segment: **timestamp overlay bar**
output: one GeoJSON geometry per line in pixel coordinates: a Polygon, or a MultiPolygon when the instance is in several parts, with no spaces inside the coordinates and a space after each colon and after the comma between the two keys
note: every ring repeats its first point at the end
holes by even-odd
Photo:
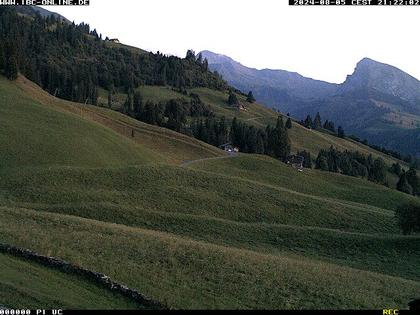
{"type": "Polygon", "coordinates": [[[70,6],[72,5],[77,6],[89,6],[90,2],[90,0],[0,0],[0,6],[3,5],[9,5],[22,6],[29,5],[27,6],[36,5],[40,5],[49,6],[47,5],[70,6]]]}
{"type": "Polygon", "coordinates": [[[420,6],[420,0],[289,0],[289,5],[292,6],[420,6]]]}

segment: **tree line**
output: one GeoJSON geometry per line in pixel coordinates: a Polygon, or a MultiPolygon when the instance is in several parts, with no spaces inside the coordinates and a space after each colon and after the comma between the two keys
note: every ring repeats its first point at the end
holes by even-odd
{"type": "Polygon", "coordinates": [[[265,154],[284,161],[290,153],[291,149],[291,144],[286,127],[281,116],[279,116],[274,127],[267,125],[265,129],[258,128],[240,121],[235,117],[228,126],[225,117],[218,118],[214,117],[208,117],[205,119],[199,119],[194,122],[192,126],[192,134],[198,139],[213,145],[219,146],[228,142],[239,149],[242,152],[248,153],[265,154]]]}
{"type": "Polygon", "coordinates": [[[33,18],[18,15],[14,8],[2,6],[0,10],[0,71],[10,79],[16,79],[18,71],[40,86],[51,94],[64,99],[85,103],[96,104],[98,93],[98,87],[110,90],[116,89],[126,94],[139,85],[167,85],[179,88],[208,87],[214,89],[223,90],[227,88],[227,84],[217,73],[213,73],[208,70],[208,62],[200,56],[196,56],[192,49],[188,51],[185,58],[164,55],[158,52],[154,53],[134,51],[121,45],[116,47],[103,40],[101,35],[95,30],[91,30],[89,25],[82,23],[78,25],[61,21],[52,16],[44,18],[39,13],[33,18]]]}
{"type": "Polygon", "coordinates": [[[381,146],[370,144],[367,139],[363,139],[363,140],[358,137],[354,135],[349,135],[348,137],[353,140],[357,142],[361,143],[375,150],[383,153],[387,155],[403,161],[409,164],[412,164],[415,168],[419,168],[420,166],[420,160],[411,155],[404,155],[399,152],[393,150],[387,149],[381,146]]]}
{"type": "Polygon", "coordinates": [[[338,126],[336,129],[334,122],[327,120],[323,123],[319,112],[318,111],[314,119],[312,119],[311,115],[307,115],[307,117],[299,122],[301,125],[309,129],[322,130],[326,130],[340,138],[349,138],[355,141],[363,144],[375,150],[383,153],[387,155],[403,161],[410,164],[414,165],[415,168],[420,169],[420,159],[417,158],[411,155],[403,155],[396,151],[387,149],[383,147],[369,143],[367,139],[361,139],[354,135],[349,135],[347,136],[342,126],[338,126]]]}
{"type": "Polygon", "coordinates": [[[397,184],[397,190],[409,194],[416,196],[420,196],[420,179],[414,166],[411,166],[407,171],[403,169],[399,163],[395,163],[391,166],[390,171],[400,177],[397,184]]]}
{"type": "Polygon", "coordinates": [[[172,99],[165,102],[156,103],[149,100],[144,102],[142,95],[138,91],[133,93],[128,94],[121,111],[140,121],[168,128],[194,137],[205,142],[218,147],[228,143],[239,148],[240,152],[250,153],[265,154],[283,160],[290,154],[291,144],[288,134],[288,129],[285,124],[282,116],[279,116],[274,127],[269,125],[264,129],[255,127],[238,120],[236,117],[229,121],[223,116],[217,118],[208,105],[202,102],[199,96],[193,93],[189,93],[190,101],[184,98],[172,99]]]}
{"type": "Polygon", "coordinates": [[[383,159],[379,158],[374,159],[371,154],[367,156],[357,151],[345,151],[341,152],[333,147],[332,146],[327,150],[321,149],[315,161],[315,168],[320,170],[344,174],[350,176],[366,178],[371,181],[382,184],[387,185],[387,173],[388,169],[383,159]]]}
{"type": "Polygon", "coordinates": [[[340,125],[336,130],[334,122],[327,120],[323,123],[319,112],[318,111],[314,119],[312,119],[311,115],[308,114],[305,120],[301,120],[299,123],[303,126],[309,129],[322,130],[322,129],[327,130],[332,133],[341,138],[345,138],[345,133],[343,128],[340,125]]]}

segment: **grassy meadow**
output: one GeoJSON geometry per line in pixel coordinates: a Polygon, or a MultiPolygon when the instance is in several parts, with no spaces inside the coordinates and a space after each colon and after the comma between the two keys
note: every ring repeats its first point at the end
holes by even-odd
{"type": "Polygon", "coordinates": [[[40,252],[47,252],[92,269],[107,273],[117,280],[136,288],[150,296],[176,308],[279,308],[300,309],[309,308],[326,309],[404,307],[409,299],[420,289],[420,283],[415,280],[347,267],[321,261],[294,254],[268,254],[253,250],[240,249],[233,246],[222,246],[147,229],[133,228],[126,226],[24,209],[13,209],[1,208],[1,214],[10,224],[1,224],[2,237],[7,241],[30,247],[40,252]],[[17,237],[13,228],[31,228],[31,235],[25,234],[17,237]]]}
{"type": "MultiPolygon", "coordinates": [[[[420,236],[402,236],[397,227],[393,211],[402,203],[417,199],[365,180],[316,170],[306,170],[301,173],[269,157],[243,154],[228,158],[223,151],[181,134],[139,122],[112,110],[63,101],[52,97],[21,76],[15,83],[0,78],[0,241],[64,259],[80,266],[103,273],[172,308],[311,309],[363,309],[404,308],[420,291],[420,236]],[[187,166],[182,162],[196,160],[187,166]]],[[[9,267],[2,272],[8,277],[0,280],[0,303],[11,306],[44,305],[55,299],[76,308],[90,307],[86,303],[99,303],[101,308],[134,307],[106,294],[95,300],[96,290],[82,298],[88,284],[18,259],[14,269],[11,257],[0,255],[0,261],[9,267]],[[52,284],[58,276],[64,293],[75,285],[74,293],[68,300],[60,299],[59,290],[52,284]],[[25,263],[36,271],[28,274],[18,272],[25,263]],[[33,288],[39,285],[43,289],[38,293],[33,288]],[[8,289],[3,289],[2,283],[8,283],[8,289]]],[[[238,112],[222,104],[225,94],[204,89],[195,89],[203,101],[213,107],[217,114],[240,118],[261,126],[276,119],[275,113],[256,104],[249,105],[246,111],[238,112]]],[[[291,133],[293,149],[317,150],[335,143],[343,148],[373,151],[358,144],[303,128],[294,123],[291,133]]],[[[172,90],[154,87],[142,87],[142,94],[151,99],[173,98],[172,90]]]]}
{"type": "MultiPolygon", "coordinates": [[[[67,114],[71,113],[83,121],[87,121],[101,127],[107,131],[111,129],[114,133],[129,139],[128,143],[132,146],[133,141],[139,149],[150,153],[152,162],[159,163],[179,164],[186,161],[204,158],[221,156],[225,155],[225,152],[208,144],[202,142],[195,139],[168,129],[146,124],[131,118],[116,111],[94,106],[84,105],[55,98],[51,96],[33,83],[23,77],[19,77],[16,83],[17,89],[9,83],[8,88],[17,90],[8,93],[12,96],[7,102],[13,102],[13,95],[20,93],[24,95],[29,95],[34,101],[52,109],[67,114]]],[[[3,84],[6,85],[6,80],[3,78],[3,84]]],[[[142,157],[147,154],[141,153],[142,157]]]]}
{"type": "Polygon", "coordinates": [[[96,284],[90,282],[75,275],[65,273],[25,260],[4,254],[0,254],[0,284],[1,288],[0,293],[0,299],[7,307],[25,309],[36,309],[41,305],[46,308],[51,309],[63,308],[70,309],[118,309],[137,308],[140,306],[135,303],[96,284]]]}

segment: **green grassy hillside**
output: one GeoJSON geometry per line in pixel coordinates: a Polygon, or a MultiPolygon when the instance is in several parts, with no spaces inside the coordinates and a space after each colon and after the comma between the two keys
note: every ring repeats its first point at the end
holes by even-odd
{"type": "MultiPolygon", "coordinates": [[[[196,140],[169,130],[144,124],[112,110],[63,101],[52,97],[22,77],[15,82],[0,80],[1,141],[0,162],[0,241],[64,259],[75,264],[106,274],[173,308],[353,308],[406,308],[408,301],[420,293],[420,272],[416,265],[420,258],[420,236],[403,236],[399,233],[393,212],[401,203],[417,199],[362,179],[306,169],[303,174],[267,156],[249,155],[226,156],[222,151],[196,140]],[[196,160],[188,165],[182,162],[196,160]],[[25,136],[16,138],[21,131],[25,136]],[[13,136],[18,140],[6,141],[13,136]]],[[[253,103],[248,111],[237,113],[255,124],[261,118],[252,118],[259,113],[269,120],[269,110],[253,103]]],[[[350,142],[294,126],[293,130],[303,132],[298,137],[303,144],[307,133],[311,133],[320,141],[325,138],[340,141],[347,146],[350,142]]],[[[210,103],[219,93],[198,89],[204,101],[210,103]]],[[[160,91],[149,86],[149,95],[153,99],[160,91]]],[[[219,111],[232,111],[214,103],[219,111]]],[[[170,90],[158,96],[164,98],[174,91],[170,90]]],[[[15,303],[26,303],[29,296],[15,303]]]]}
{"type": "Polygon", "coordinates": [[[402,202],[415,201],[417,198],[411,196],[389,188],[375,184],[367,180],[313,169],[305,169],[302,173],[296,170],[267,156],[257,155],[247,155],[241,154],[238,158],[232,159],[214,160],[204,161],[191,164],[191,168],[235,177],[284,188],[295,192],[299,192],[303,194],[335,199],[342,202],[347,201],[365,204],[384,209],[395,210],[398,205],[402,202]]]}
{"type": "Polygon", "coordinates": [[[74,275],[67,274],[41,265],[4,254],[0,254],[0,302],[10,308],[31,309],[41,308],[50,309],[135,309],[140,306],[122,296],[113,293],[109,290],[74,275]]]}
{"type": "MultiPolygon", "coordinates": [[[[116,133],[130,140],[122,139],[121,143],[127,143],[132,147],[134,142],[139,145],[142,151],[148,152],[154,162],[162,162],[178,164],[185,161],[225,155],[225,152],[205,143],[195,139],[168,129],[149,125],[138,121],[120,113],[109,109],[66,101],[53,97],[36,85],[23,77],[19,77],[15,84],[20,91],[7,82],[3,79],[2,84],[5,90],[9,89],[13,90],[9,95],[24,95],[27,99],[32,98],[36,102],[56,111],[73,114],[85,121],[106,127],[107,131],[112,130],[116,133]]],[[[9,104],[13,102],[13,98],[3,100],[9,104]]],[[[142,154],[145,158],[147,154],[142,154]]]]}
{"type": "MultiPolygon", "coordinates": [[[[20,170],[0,173],[2,178],[0,185],[2,193],[1,201],[5,204],[23,206],[27,206],[31,208],[73,214],[106,221],[134,225],[138,221],[157,225],[159,218],[146,220],[149,212],[164,215],[193,215],[249,223],[289,224],[303,226],[313,226],[338,229],[346,231],[373,232],[382,232],[385,226],[390,226],[388,232],[397,232],[393,219],[393,212],[378,207],[380,197],[384,191],[381,187],[371,190],[371,202],[375,207],[367,206],[362,203],[364,197],[359,195],[359,203],[351,203],[346,200],[324,198],[291,190],[279,185],[272,185],[250,180],[169,166],[137,166],[139,167],[103,169],[55,168],[28,170],[20,170]]],[[[400,195],[391,195],[387,201],[395,199],[400,195]]],[[[401,200],[408,200],[405,195],[401,194],[401,200]]]]}
{"type": "Polygon", "coordinates": [[[0,159],[0,168],[64,165],[73,166],[105,166],[135,164],[141,164],[160,159],[158,155],[154,154],[149,150],[119,136],[110,130],[71,114],[62,112],[49,108],[34,100],[16,86],[0,76],[0,145],[2,152],[0,159]]]}
{"type": "MultiPolygon", "coordinates": [[[[126,136],[131,137],[131,129],[135,130],[135,141],[159,153],[164,152],[169,161],[177,163],[183,161],[206,157],[217,156],[224,154],[220,150],[191,138],[171,131],[167,129],[148,125],[116,112],[103,108],[91,106],[81,106],[75,103],[61,100],[52,97],[35,85],[21,76],[17,83],[19,87],[42,103],[52,105],[55,109],[60,108],[70,111],[103,124],[126,136]],[[166,139],[160,139],[159,134],[164,135],[166,139]],[[121,123],[125,124],[122,128],[121,123]]],[[[360,151],[365,154],[371,154],[375,157],[382,157],[389,165],[397,161],[397,160],[360,143],[347,139],[342,139],[325,133],[307,129],[296,123],[293,123],[293,128],[289,130],[293,152],[304,150],[309,151],[315,157],[321,149],[328,149],[331,145],[340,150],[360,151]]],[[[266,107],[256,103],[251,104],[245,101],[245,97],[238,95],[239,100],[246,106],[246,111],[240,111],[228,105],[226,101],[228,97],[226,93],[205,88],[197,88],[190,91],[199,95],[203,102],[209,105],[216,115],[224,116],[231,119],[237,117],[257,127],[264,128],[268,124],[275,125],[278,113],[266,107]]],[[[145,101],[164,102],[170,99],[183,97],[189,99],[184,94],[173,91],[170,87],[148,86],[138,87],[145,101]]],[[[115,97],[115,105],[114,109],[118,109],[125,100],[126,96],[118,93],[115,97]]],[[[104,107],[107,103],[107,94],[106,90],[101,90],[99,101],[104,107]]]]}
{"type": "MultiPolygon", "coordinates": [[[[126,283],[175,308],[289,308],[293,309],[312,308],[322,309],[329,308],[378,308],[391,307],[404,308],[408,301],[420,291],[420,282],[401,277],[346,267],[285,252],[280,254],[269,254],[237,248],[233,246],[223,246],[145,229],[134,228],[73,217],[21,209],[11,209],[1,208],[0,212],[5,221],[0,222],[3,239],[33,248],[40,252],[47,252],[90,268],[105,272],[117,280],[126,283]],[[16,237],[15,228],[30,229],[32,235],[26,234],[16,237]]],[[[379,253],[376,261],[384,260],[383,254],[379,253]]],[[[363,261],[368,262],[368,258],[362,257],[363,261]]],[[[362,248],[352,248],[356,252],[362,248]]]]}

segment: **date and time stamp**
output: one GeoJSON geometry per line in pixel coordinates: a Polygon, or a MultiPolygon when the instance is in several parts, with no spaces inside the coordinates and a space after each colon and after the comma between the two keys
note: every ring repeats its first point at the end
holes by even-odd
{"type": "Polygon", "coordinates": [[[420,6],[420,0],[289,0],[289,5],[292,6],[420,6]]]}
{"type": "MultiPolygon", "coordinates": [[[[289,6],[420,6],[420,0],[289,0],[289,6]]],[[[81,6],[87,6],[90,4],[90,0],[0,0],[0,5],[42,5],[49,6],[47,5],[74,6],[76,5],[81,6]]]]}

